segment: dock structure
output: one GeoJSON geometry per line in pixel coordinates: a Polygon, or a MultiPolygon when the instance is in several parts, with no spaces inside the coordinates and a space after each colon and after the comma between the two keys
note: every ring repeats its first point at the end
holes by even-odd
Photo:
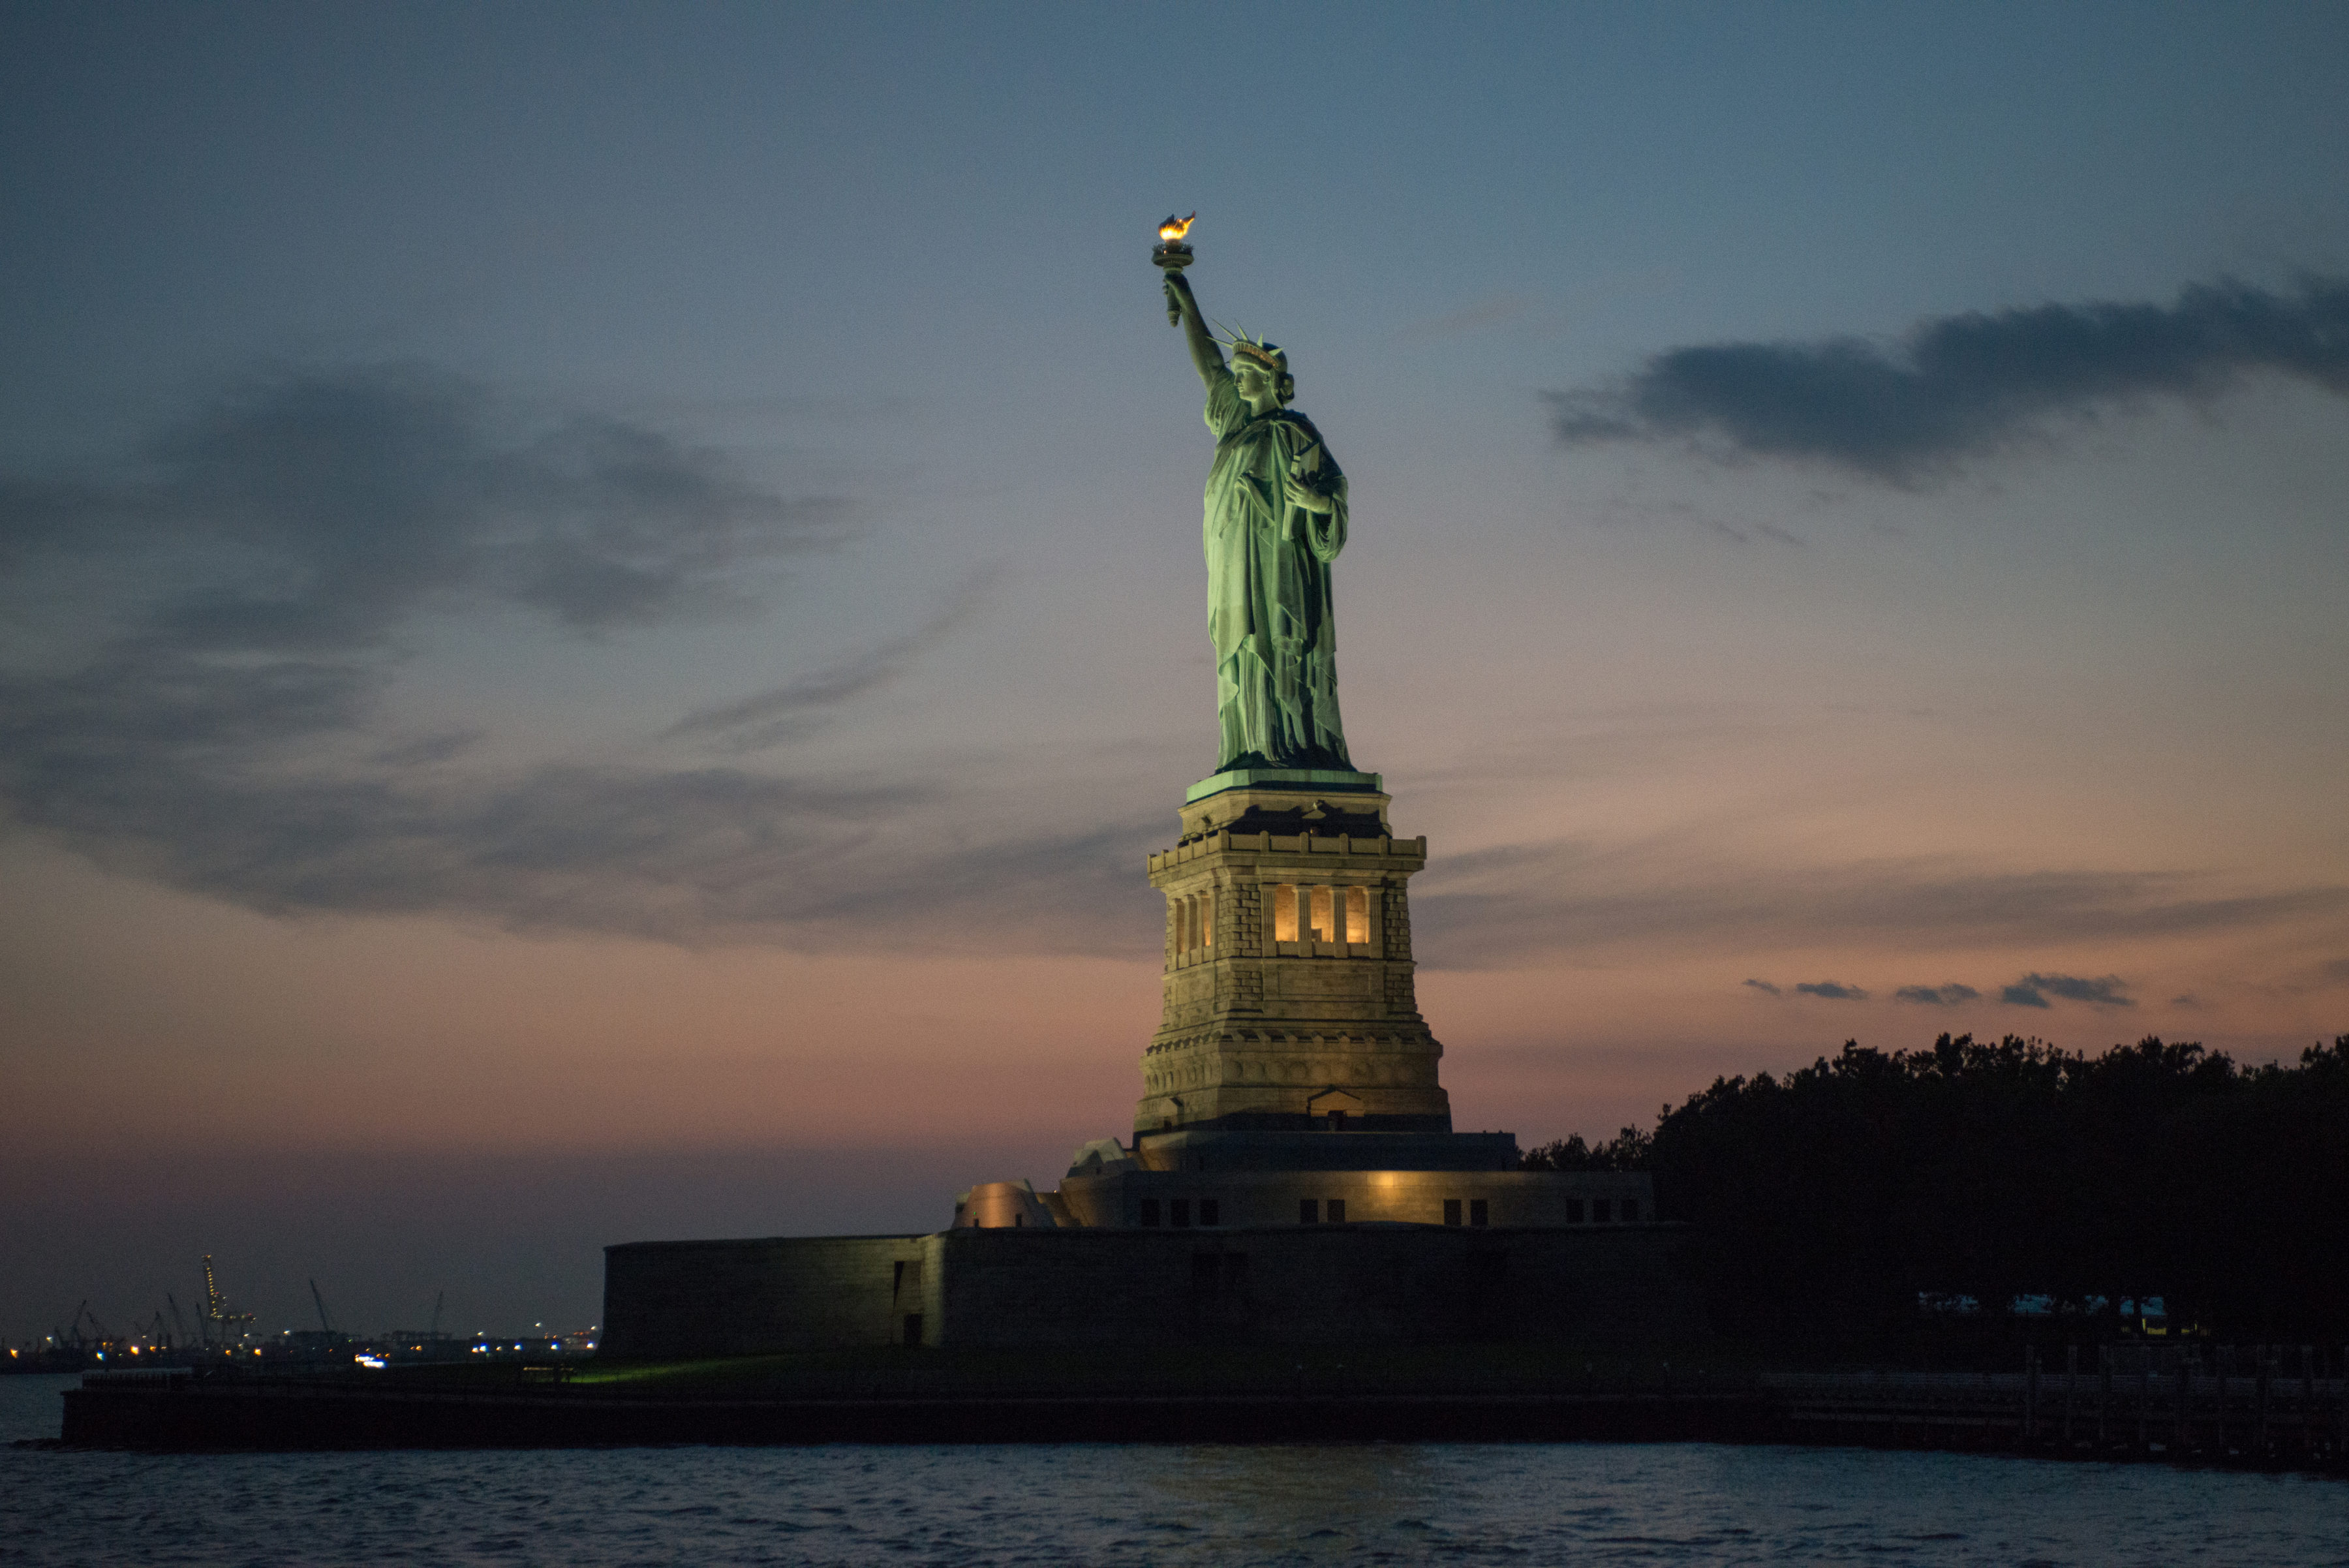
{"type": "Polygon", "coordinates": [[[2058,1457],[2130,1459],[2341,1469],[2349,1448],[2349,1345],[2333,1352],[2310,1345],[2212,1347],[2200,1356],[2178,1347],[2109,1344],[2090,1348],[2089,1365],[2072,1345],[2061,1369],[2050,1370],[2033,1348],[2017,1372],[1965,1374],[1905,1372],[1762,1374],[1756,1383],[1794,1440],[1891,1447],[1974,1448],[2058,1457]]]}
{"type": "Polygon", "coordinates": [[[1709,1371],[1656,1362],[1592,1369],[1564,1357],[1542,1364],[1467,1359],[1445,1367],[1299,1363],[1296,1369],[1157,1379],[1153,1390],[1071,1376],[1066,1366],[940,1362],[938,1353],[900,1350],[862,1361],[810,1364],[782,1376],[761,1362],[700,1384],[554,1379],[544,1368],[515,1366],[503,1380],[96,1373],[63,1397],[66,1446],[161,1451],[611,1447],[658,1444],[783,1445],[833,1442],[1693,1441],[1930,1449],[2061,1459],[2122,1460],[2349,1473],[2349,1350],[2302,1345],[2222,1348],[2201,1359],[2133,1346],[2108,1347],[2050,1373],[2030,1354],[2021,1370],[1996,1373],[1709,1371]]]}

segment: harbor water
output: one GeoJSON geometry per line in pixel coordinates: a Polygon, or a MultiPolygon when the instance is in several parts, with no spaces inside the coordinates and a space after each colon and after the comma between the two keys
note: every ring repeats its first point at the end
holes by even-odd
{"type": "MultiPolygon", "coordinates": [[[[2349,1565],[2349,1484],[2323,1478],[1921,1452],[1689,1444],[1164,1446],[1137,1444],[252,1454],[161,1456],[0,1447],[0,1564],[616,1564],[1766,1563],[2349,1565]]],[[[0,1376],[0,1441],[56,1436],[62,1377],[0,1376]]]]}

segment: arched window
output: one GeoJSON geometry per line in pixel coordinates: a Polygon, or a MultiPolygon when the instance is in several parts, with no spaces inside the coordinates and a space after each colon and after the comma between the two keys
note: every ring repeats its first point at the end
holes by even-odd
{"type": "Polygon", "coordinates": [[[1299,937],[1298,890],[1294,885],[1281,884],[1273,888],[1273,913],[1274,940],[1281,942],[1295,942],[1299,937]]]}
{"type": "Polygon", "coordinates": [[[1334,929],[1332,888],[1326,887],[1316,887],[1311,889],[1311,911],[1310,916],[1313,936],[1316,940],[1327,942],[1337,940],[1334,929]]]}
{"type": "Polygon", "coordinates": [[[1216,913],[1216,890],[1211,887],[1200,896],[1202,920],[1201,947],[1211,950],[1215,944],[1216,913]]]}
{"type": "Polygon", "coordinates": [[[1344,940],[1350,942],[1361,943],[1369,941],[1369,900],[1366,888],[1356,886],[1347,889],[1344,940]]]}

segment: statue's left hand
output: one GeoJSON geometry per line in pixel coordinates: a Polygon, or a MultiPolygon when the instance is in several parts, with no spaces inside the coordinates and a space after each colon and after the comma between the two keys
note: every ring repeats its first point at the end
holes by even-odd
{"type": "Polygon", "coordinates": [[[1286,499],[1291,507],[1319,514],[1329,514],[1333,508],[1334,504],[1331,498],[1303,484],[1292,474],[1287,478],[1285,484],[1286,499]]]}
{"type": "Polygon", "coordinates": [[[1285,497],[1292,507],[1317,514],[1327,514],[1333,509],[1333,500],[1315,480],[1319,472],[1322,454],[1321,447],[1317,443],[1306,448],[1291,459],[1284,478],[1285,497]]]}

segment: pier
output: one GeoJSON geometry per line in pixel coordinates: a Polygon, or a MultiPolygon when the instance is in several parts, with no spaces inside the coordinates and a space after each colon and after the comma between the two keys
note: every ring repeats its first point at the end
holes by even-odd
{"type": "Polygon", "coordinates": [[[705,1363],[684,1368],[512,1367],[477,1378],[93,1374],[64,1397],[62,1440],[67,1446],[177,1451],[815,1443],[1459,1441],[1699,1441],[1892,1447],[2006,1453],[2041,1458],[2205,1464],[2349,1473],[2349,1348],[2327,1354],[2313,1346],[2225,1347],[2197,1355],[2126,1345],[2071,1352],[2051,1371],[2033,1352],[2010,1372],[1673,1370],[1666,1362],[1597,1368],[1475,1354],[1287,1366],[1288,1356],[1210,1359],[1183,1376],[1104,1377],[1030,1358],[957,1363],[931,1352],[818,1364],[705,1363]]]}

